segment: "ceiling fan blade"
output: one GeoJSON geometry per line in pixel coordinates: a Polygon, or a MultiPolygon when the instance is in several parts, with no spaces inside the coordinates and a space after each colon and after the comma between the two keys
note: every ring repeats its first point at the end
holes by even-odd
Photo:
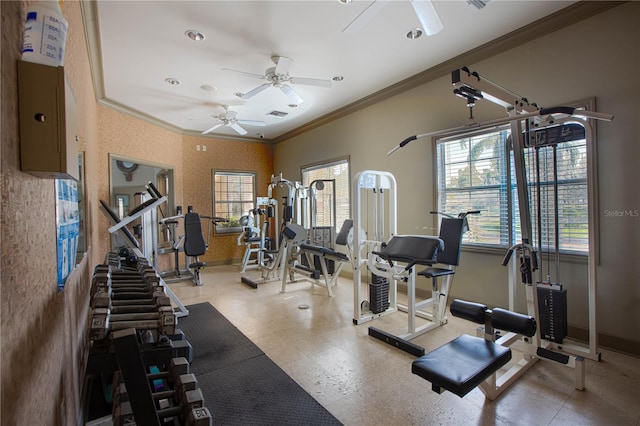
{"type": "Polygon", "coordinates": [[[278,75],[287,75],[291,64],[293,60],[287,57],[281,56],[276,58],[278,59],[277,60],[275,72],[278,75]]]}
{"type": "Polygon", "coordinates": [[[435,35],[443,29],[443,26],[431,0],[411,0],[411,4],[426,34],[429,36],[435,35]]]}
{"type": "Polygon", "coordinates": [[[235,130],[238,134],[243,135],[247,134],[247,131],[239,125],[236,123],[230,123],[229,126],[230,127],[235,130]]]}
{"type": "Polygon", "coordinates": [[[289,86],[289,85],[284,84],[279,86],[283,93],[285,93],[294,104],[298,105],[302,103],[303,99],[296,93],[294,89],[289,86]]]}
{"type": "Polygon", "coordinates": [[[202,132],[202,135],[207,134],[220,127],[224,124],[223,123],[219,123],[202,132]]]}
{"type": "Polygon", "coordinates": [[[329,80],[309,78],[294,77],[290,77],[289,82],[296,84],[308,85],[312,86],[325,87],[331,87],[333,83],[329,80]]]}
{"type": "Polygon", "coordinates": [[[230,71],[236,73],[241,74],[245,76],[257,78],[262,79],[266,78],[264,77],[266,76],[259,74],[251,73],[243,71],[236,70],[228,68],[222,68],[223,71],[230,71]]]}
{"type": "Polygon", "coordinates": [[[350,23],[342,30],[343,33],[348,34],[353,34],[357,32],[361,29],[365,27],[371,19],[379,13],[391,0],[375,0],[365,9],[350,23]]]}
{"type": "Polygon", "coordinates": [[[266,83],[257,87],[242,95],[241,98],[246,100],[251,98],[259,93],[263,91],[272,85],[271,83],[266,83]]]}
{"type": "Polygon", "coordinates": [[[254,126],[266,126],[266,123],[261,121],[251,120],[237,120],[237,123],[245,125],[254,126]]]}

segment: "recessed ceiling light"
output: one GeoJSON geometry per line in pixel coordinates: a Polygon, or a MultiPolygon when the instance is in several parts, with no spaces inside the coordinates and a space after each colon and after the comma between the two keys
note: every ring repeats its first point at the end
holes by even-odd
{"type": "Polygon", "coordinates": [[[413,28],[415,29],[411,29],[406,35],[407,38],[410,39],[416,39],[422,36],[423,32],[422,30],[418,28],[413,28]]]}
{"type": "Polygon", "coordinates": [[[344,79],[344,77],[340,75],[337,75],[332,78],[333,81],[338,82],[343,81],[344,79]]]}
{"type": "Polygon", "coordinates": [[[165,78],[165,82],[172,85],[179,85],[180,83],[180,81],[174,78],[165,78]]]}
{"type": "Polygon", "coordinates": [[[196,30],[187,30],[186,32],[185,30],[185,35],[190,39],[194,41],[202,41],[205,39],[205,35],[200,32],[196,30]]]}
{"type": "Polygon", "coordinates": [[[217,91],[218,88],[216,86],[209,84],[204,84],[199,87],[204,91],[217,91]]]}

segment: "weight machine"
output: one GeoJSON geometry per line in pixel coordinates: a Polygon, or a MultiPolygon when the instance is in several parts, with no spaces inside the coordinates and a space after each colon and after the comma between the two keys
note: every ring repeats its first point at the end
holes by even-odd
{"type": "Polygon", "coordinates": [[[264,264],[266,253],[272,249],[272,244],[273,240],[270,236],[271,223],[276,214],[276,212],[273,206],[277,206],[277,201],[266,197],[257,197],[255,208],[250,210],[247,215],[243,216],[240,220],[243,230],[237,239],[237,246],[245,246],[245,250],[241,264],[241,274],[248,270],[259,268],[264,264]],[[255,263],[251,265],[249,263],[254,253],[255,255],[255,263]]]}
{"type": "MultiPolygon", "coordinates": [[[[148,188],[149,192],[153,197],[131,211],[129,215],[121,219],[111,208],[106,202],[100,199],[100,204],[103,212],[113,225],[109,229],[109,233],[113,235],[117,233],[122,236],[125,243],[134,253],[139,258],[144,258],[144,255],[140,249],[140,244],[135,237],[127,227],[127,225],[141,218],[147,211],[158,208],[159,206],[167,201],[166,196],[161,196],[152,183],[148,183],[148,188]]],[[[160,283],[171,300],[177,306],[172,309],[177,317],[189,316],[189,312],[185,306],[160,276],[159,278],[160,283]]]]}
{"type": "Polygon", "coordinates": [[[202,285],[200,274],[200,270],[206,266],[206,263],[199,260],[199,256],[204,255],[208,249],[211,223],[217,224],[228,221],[224,218],[207,216],[202,216],[194,212],[192,206],[188,206],[186,214],[182,214],[182,208],[178,205],[176,215],[161,219],[158,223],[168,226],[173,239],[171,250],[174,255],[175,270],[171,271],[162,272],[161,276],[165,277],[174,275],[174,278],[167,278],[166,281],[174,282],[191,279],[196,286],[202,285]],[[177,227],[180,220],[183,220],[184,232],[176,241],[177,227]],[[201,219],[207,220],[207,237],[206,242],[203,236],[201,219]],[[182,250],[185,254],[185,269],[180,269],[179,254],[182,250]]]}
{"type": "Polygon", "coordinates": [[[281,292],[286,292],[286,285],[298,282],[295,275],[300,275],[313,285],[319,285],[325,287],[329,297],[333,297],[333,288],[337,283],[338,277],[345,263],[349,261],[349,257],[344,253],[335,250],[336,245],[347,246],[347,237],[352,221],[345,221],[340,232],[340,238],[336,237],[336,194],[335,179],[316,179],[309,184],[309,228],[300,227],[300,235],[304,234],[304,238],[300,238],[297,242],[293,242],[287,247],[285,273],[282,278],[281,292]],[[319,215],[323,215],[322,225],[319,225],[319,215]],[[322,196],[322,202],[318,201],[322,196]]]}
{"type": "MultiPolygon", "coordinates": [[[[455,94],[466,99],[468,107],[472,109],[477,100],[485,99],[505,107],[509,117],[482,122],[477,122],[445,130],[416,135],[407,138],[387,153],[390,155],[413,140],[477,128],[499,125],[509,123],[511,127],[513,153],[515,165],[517,193],[520,213],[522,244],[512,248],[519,250],[523,256],[524,270],[523,277],[533,277],[532,273],[537,267],[537,250],[525,250],[531,246],[533,240],[528,186],[524,156],[524,151],[529,141],[525,143],[525,135],[529,138],[548,139],[560,140],[562,125],[575,123],[583,127],[588,148],[593,143],[593,131],[588,119],[612,121],[613,115],[567,107],[541,108],[523,97],[511,92],[465,68],[452,71],[452,82],[455,94]],[[558,133],[554,135],[552,128],[560,129],[558,133]],[[548,128],[552,129],[546,133],[539,130],[548,128]]],[[[597,215],[594,204],[590,203],[588,213],[589,232],[588,237],[590,241],[588,259],[589,280],[588,284],[589,326],[589,340],[588,347],[567,343],[562,345],[562,350],[598,361],[600,356],[597,346],[596,307],[597,285],[595,219],[597,215]]],[[[528,312],[538,320],[537,292],[533,290],[533,284],[530,279],[525,279],[525,287],[527,291],[528,312]]],[[[515,307],[516,279],[510,279],[509,294],[509,310],[515,307]]],[[[596,178],[589,169],[588,180],[588,190],[591,195],[597,183],[596,178]]],[[[587,149],[587,161],[592,163],[591,149],[587,149]]],[[[547,342],[551,348],[560,350],[559,346],[553,342],[547,342]]],[[[511,277],[518,275],[512,272],[511,277]]]]}
{"type": "Polygon", "coordinates": [[[353,193],[356,199],[356,209],[354,217],[353,248],[352,264],[354,269],[354,324],[360,324],[399,311],[407,313],[407,332],[398,336],[374,327],[369,327],[369,335],[417,356],[424,355],[424,348],[409,341],[447,323],[446,306],[454,272],[459,260],[461,239],[466,225],[466,213],[461,214],[458,218],[444,217],[441,222],[441,228],[439,237],[420,235],[397,235],[396,218],[397,195],[395,178],[390,173],[366,170],[357,174],[353,181],[353,193]],[[416,280],[419,275],[432,280],[432,296],[421,301],[416,298],[416,280]],[[400,280],[407,285],[407,304],[399,303],[397,299],[397,284],[400,280]],[[362,293],[362,280],[370,272],[372,281],[368,283],[369,300],[364,300],[362,293]],[[363,195],[367,191],[367,208],[371,197],[371,214],[363,212],[363,195]],[[418,265],[426,266],[424,270],[417,272],[418,265]],[[439,262],[447,267],[436,267],[439,262]]]}
{"type": "Polygon", "coordinates": [[[258,284],[278,280],[283,276],[284,268],[283,258],[287,250],[284,246],[292,240],[284,236],[284,231],[288,223],[300,224],[302,220],[302,210],[303,202],[308,196],[308,189],[300,183],[284,179],[281,172],[279,176],[272,175],[271,182],[268,187],[266,201],[263,197],[257,200],[267,206],[269,220],[277,224],[277,237],[270,238],[269,233],[270,225],[263,223],[262,238],[269,237],[271,243],[269,248],[262,242],[263,248],[256,249],[248,246],[245,250],[241,273],[246,272],[246,267],[252,253],[257,253],[257,260],[256,267],[261,273],[261,278],[257,281],[251,279],[246,275],[241,277],[241,281],[252,288],[257,288],[258,284]],[[274,191],[279,188],[286,188],[286,194],[282,206],[282,221],[279,225],[278,203],[274,196],[274,191]]]}
{"type": "MultiPolygon", "coordinates": [[[[510,123],[511,129],[513,154],[514,158],[518,201],[520,210],[521,242],[510,248],[502,263],[506,267],[512,258],[509,283],[509,310],[513,311],[515,303],[516,261],[519,267],[520,280],[525,287],[528,315],[539,325],[540,319],[537,290],[534,281],[534,273],[538,268],[538,250],[533,246],[532,223],[525,157],[525,148],[553,145],[563,141],[567,134],[575,130],[571,125],[578,124],[583,128],[588,148],[593,142],[593,131],[587,118],[609,121],[613,119],[612,115],[582,110],[570,107],[540,108],[535,104],[483,78],[464,67],[451,73],[455,94],[467,100],[467,105],[471,110],[477,100],[486,99],[506,108],[509,117],[480,123],[475,123],[451,129],[411,136],[389,151],[389,156],[413,140],[481,127],[510,123]]],[[[496,380],[496,373],[499,366],[495,358],[488,357],[483,369],[488,375],[481,378],[485,393],[491,399],[495,398],[538,360],[553,361],[576,369],[576,389],[584,389],[584,368],[583,361],[585,357],[598,361],[602,358],[597,346],[596,314],[597,278],[596,274],[595,219],[595,208],[590,202],[588,211],[589,231],[589,281],[588,285],[589,309],[589,338],[588,347],[575,344],[560,344],[542,339],[538,328],[527,338],[527,333],[518,332],[508,333],[497,340],[496,344],[503,347],[513,346],[523,353],[523,359],[501,380],[496,380]]],[[[463,369],[448,372],[451,376],[436,386],[435,375],[444,360],[439,361],[439,352],[453,357],[456,351],[473,351],[474,342],[450,344],[425,356],[424,362],[414,363],[414,373],[432,381],[434,388],[450,389],[460,395],[457,381],[463,369]]],[[[591,196],[597,181],[589,169],[588,190],[591,196]]],[[[587,149],[587,161],[592,162],[591,150],[587,149]]],[[[478,306],[481,312],[487,307],[478,306]]]]}

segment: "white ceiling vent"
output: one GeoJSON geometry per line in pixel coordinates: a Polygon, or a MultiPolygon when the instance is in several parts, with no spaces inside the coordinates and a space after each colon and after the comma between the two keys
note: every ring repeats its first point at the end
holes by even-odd
{"type": "Polygon", "coordinates": [[[270,112],[265,115],[281,118],[282,118],[288,115],[288,113],[286,112],[274,110],[270,112]]]}
{"type": "Polygon", "coordinates": [[[481,9],[485,7],[486,5],[490,0],[467,0],[467,4],[475,6],[477,9],[481,9]]]}

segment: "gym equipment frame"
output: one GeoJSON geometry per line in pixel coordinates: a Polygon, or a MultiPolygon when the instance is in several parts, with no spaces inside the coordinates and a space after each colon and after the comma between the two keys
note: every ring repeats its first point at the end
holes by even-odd
{"type": "MultiPolygon", "coordinates": [[[[424,348],[411,342],[414,338],[447,323],[446,304],[452,281],[453,269],[458,262],[458,256],[450,256],[452,265],[446,269],[432,267],[438,263],[437,257],[445,248],[441,233],[439,237],[420,235],[397,235],[396,220],[397,195],[395,178],[388,172],[366,170],[357,174],[353,181],[353,192],[356,198],[356,210],[354,218],[354,252],[352,263],[354,270],[354,324],[358,324],[399,311],[407,313],[407,333],[395,335],[374,327],[369,327],[369,335],[417,356],[424,355],[424,348]],[[373,239],[363,239],[364,232],[356,232],[363,225],[362,196],[363,190],[371,190],[373,197],[373,212],[365,220],[372,219],[374,229],[366,229],[373,234],[373,239]],[[416,297],[416,275],[421,275],[433,280],[432,296],[419,302],[416,297]],[[361,295],[362,283],[362,275],[368,268],[378,282],[369,284],[371,298],[385,298],[382,304],[377,301],[364,301],[361,295]],[[407,305],[397,302],[397,281],[404,281],[407,286],[407,305]],[[428,266],[425,270],[418,273],[416,269],[418,265],[428,266]],[[440,275],[446,277],[438,286],[437,279],[440,275]],[[389,200],[385,200],[383,195],[387,192],[391,194],[389,200]],[[388,284],[388,291],[377,289],[388,284]],[[422,324],[418,324],[417,318],[424,320],[422,324]],[[386,211],[389,217],[386,223],[386,211]]],[[[454,237],[450,242],[451,248],[459,255],[460,242],[465,222],[464,218],[447,219],[446,227],[452,226],[458,231],[446,233],[454,237]]]]}
{"type": "MultiPolygon", "coordinates": [[[[452,82],[455,94],[466,99],[468,107],[472,108],[478,99],[486,99],[506,108],[509,117],[483,122],[478,122],[455,128],[411,136],[389,151],[388,156],[417,138],[431,137],[476,128],[509,123],[511,128],[513,151],[515,166],[517,193],[520,211],[521,239],[522,243],[511,248],[503,261],[503,265],[507,265],[514,250],[520,250],[521,281],[525,284],[528,311],[535,319],[539,318],[537,294],[532,281],[532,276],[537,267],[537,252],[531,247],[532,235],[531,214],[529,206],[529,195],[524,158],[524,151],[529,142],[524,140],[524,134],[535,136],[535,130],[570,123],[577,123],[584,127],[587,146],[587,162],[591,164],[594,160],[591,147],[593,143],[593,130],[587,118],[608,121],[613,120],[613,115],[588,111],[570,107],[540,108],[534,103],[495,84],[466,68],[462,68],[452,72],[452,82]]],[[[536,346],[546,351],[541,356],[553,358],[554,350],[561,350],[575,355],[599,361],[601,357],[597,343],[596,312],[597,282],[597,263],[595,222],[597,214],[593,203],[589,203],[588,215],[589,235],[588,271],[589,341],[587,347],[576,344],[558,344],[546,341],[543,343],[538,329],[534,338],[536,346]]],[[[515,271],[511,270],[509,293],[509,310],[513,309],[515,302],[515,271]]],[[[588,167],[588,190],[590,200],[597,184],[596,177],[588,167]]]]}
{"type": "MultiPolygon", "coordinates": [[[[105,214],[114,225],[109,228],[110,233],[120,232],[125,236],[125,240],[135,254],[140,258],[145,258],[139,247],[139,243],[126,227],[127,224],[141,217],[148,209],[154,209],[166,201],[166,195],[158,198],[153,198],[138,208],[134,209],[131,215],[126,217],[121,220],[119,218],[106,202],[100,200],[102,209],[105,214]]],[[[176,307],[174,312],[177,308],[176,317],[181,317],[188,316],[189,312],[185,306],[160,276],[159,278],[161,283],[170,299],[175,303],[176,307]]]]}
{"type": "MultiPolygon", "coordinates": [[[[282,222],[276,232],[277,237],[271,238],[272,246],[270,251],[264,248],[258,254],[258,259],[257,268],[261,273],[261,279],[256,281],[245,275],[241,276],[241,282],[252,288],[256,289],[259,283],[264,283],[281,279],[284,273],[285,265],[281,262],[285,261],[284,254],[286,251],[286,247],[282,247],[282,244],[287,244],[288,239],[283,237],[283,233],[287,224],[292,223],[299,224],[303,215],[301,214],[302,208],[302,200],[307,198],[307,189],[299,182],[290,181],[282,177],[282,172],[279,176],[271,175],[271,182],[268,187],[266,205],[274,211],[271,217],[277,225],[279,220],[278,215],[278,205],[273,193],[276,188],[283,187],[287,189],[287,195],[284,197],[282,222]]],[[[241,274],[246,273],[245,262],[243,259],[241,274]]],[[[266,238],[268,232],[265,230],[262,235],[266,238]]],[[[258,202],[265,202],[263,198],[258,198],[258,202]]],[[[248,262],[247,254],[245,249],[245,257],[248,262]]]]}

